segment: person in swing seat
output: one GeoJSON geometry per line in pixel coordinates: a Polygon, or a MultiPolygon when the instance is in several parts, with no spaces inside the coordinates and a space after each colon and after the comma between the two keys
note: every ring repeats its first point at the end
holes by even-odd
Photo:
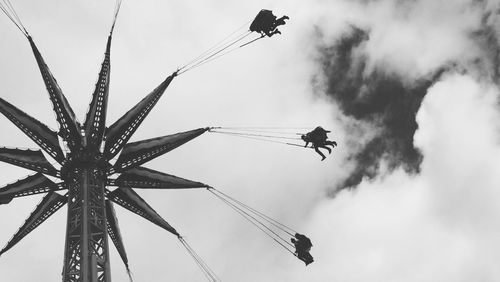
{"type": "Polygon", "coordinates": [[[317,126],[313,131],[309,132],[308,133],[301,136],[301,139],[306,142],[306,143],[304,147],[307,147],[312,142],[312,146],[318,154],[322,157],[322,161],[327,157],[318,149],[321,148],[326,149],[329,153],[330,155],[332,150],[327,146],[332,146],[333,149],[338,144],[334,141],[332,141],[328,140],[327,133],[332,132],[322,128],[321,126],[317,126]]]}

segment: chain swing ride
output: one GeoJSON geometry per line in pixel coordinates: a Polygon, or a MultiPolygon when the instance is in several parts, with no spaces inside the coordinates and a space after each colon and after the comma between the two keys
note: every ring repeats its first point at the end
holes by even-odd
{"type": "Polygon", "coordinates": [[[249,30],[242,30],[246,24],[174,72],[113,124],[106,126],[106,121],[110,75],[110,53],[113,33],[122,2],[117,0],[105,51],[105,55],[84,123],[79,122],[31,36],[9,0],[0,0],[0,9],[27,39],[34,55],[54,110],[59,129],[55,131],[0,97],[0,112],[42,149],[25,149],[0,147],[0,161],[36,172],[24,178],[0,188],[0,204],[9,204],[14,198],[42,194],[46,194],[28,218],[0,252],[0,257],[65,205],[68,206],[64,263],[62,277],[62,282],[111,282],[108,243],[109,239],[113,242],[132,281],[127,257],[114,208],[116,204],[142,217],[176,236],[209,281],[220,281],[219,277],[194,250],[180,233],[165,220],[133,189],[204,189],[231,208],[292,254],[308,264],[313,261],[308,251],[312,245],[307,237],[221,191],[201,182],[193,181],[147,168],[142,165],[208,132],[303,147],[300,143],[300,133],[290,131],[304,128],[265,128],[207,127],[135,142],[128,141],[158,101],[174,78],[182,74],[263,38],[279,34],[277,26],[285,24],[286,16],[278,18],[267,10],[262,10],[252,22],[249,30]],[[254,32],[260,35],[256,38],[246,39],[254,32]],[[52,165],[50,159],[58,163],[59,169],[52,165]],[[59,179],[56,183],[47,176],[59,179]],[[61,138],[64,145],[60,145],[61,138]]]}

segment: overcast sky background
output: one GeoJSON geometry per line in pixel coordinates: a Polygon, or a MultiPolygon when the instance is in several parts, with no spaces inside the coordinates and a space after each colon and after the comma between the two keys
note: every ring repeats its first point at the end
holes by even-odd
{"type": "MultiPolygon", "coordinates": [[[[108,111],[108,125],[116,120],[173,71],[252,18],[263,8],[291,17],[282,35],[260,41],[176,78],[131,141],[208,126],[324,127],[332,130],[330,137],[340,145],[324,162],[311,150],[208,133],[145,165],[150,168],[210,184],[311,237],[315,262],[307,267],[205,190],[169,191],[135,190],[187,239],[223,281],[485,281],[500,281],[500,225],[500,174],[498,61],[499,1],[446,0],[318,1],[232,1],[228,0],[190,1],[124,1],[115,31],[111,50],[111,82],[108,111]]],[[[83,120],[102,60],[115,2],[111,1],[12,1],[78,117],[83,120]]],[[[203,275],[175,237],[147,221],[117,206],[121,230],[135,281],[204,281],[203,275]]],[[[54,128],[58,125],[28,42],[4,16],[0,18],[0,55],[1,97],[54,128]]],[[[65,207],[0,258],[1,281],[59,281],[62,268],[66,214],[65,207]]],[[[9,204],[0,206],[0,242],[7,242],[41,199],[41,195],[16,199],[9,204]]],[[[34,148],[36,146],[13,125],[2,117],[0,145],[34,148]]],[[[10,183],[29,174],[27,170],[0,163],[0,183],[10,183]]],[[[127,281],[125,270],[116,251],[110,244],[113,281],[127,281]]]]}

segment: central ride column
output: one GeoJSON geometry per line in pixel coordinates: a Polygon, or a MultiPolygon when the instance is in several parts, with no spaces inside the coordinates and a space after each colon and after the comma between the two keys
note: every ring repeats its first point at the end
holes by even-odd
{"type": "Polygon", "coordinates": [[[70,164],[65,167],[65,181],[68,185],[69,192],[68,201],[67,234],[66,238],[63,277],[63,282],[111,282],[110,275],[106,217],[105,210],[105,179],[104,171],[100,169],[94,164],[90,164],[84,161],[75,160],[73,165],[70,164]]]}

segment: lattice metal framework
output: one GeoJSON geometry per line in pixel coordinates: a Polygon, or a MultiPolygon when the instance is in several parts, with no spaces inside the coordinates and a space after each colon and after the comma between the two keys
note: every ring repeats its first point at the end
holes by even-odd
{"type": "Polygon", "coordinates": [[[32,231],[40,225],[58,210],[66,203],[66,197],[53,192],[47,194],[25,222],[11,239],[5,247],[0,251],[0,255],[7,251],[20,241],[32,231]]]}
{"type": "Polygon", "coordinates": [[[121,187],[121,188],[109,193],[108,198],[115,203],[144,218],[177,236],[179,235],[177,231],[166,221],[143,199],[133,190],[131,188],[121,187]]]}
{"type": "Polygon", "coordinates": [[[117,179],[111,180],[112,185],[117,186],[135,188],[149,188],[153,189],[157,188],[164,189],[180,189],[184,188],[185,189],[194,188],[207,187],[205,184],[185,179],[150,169],[142,167],[137,167],[132,169],[128,170],[120,175],[117,179]]]}
{"type": "Polygon", "coordinates": [[[51,191],[60,190],[60,186],[56,184],[41,173],[37,173],[0,188],[0,202],[4,202],[9,203],[13,198],[37,194],[44,193],[51,191]]]}
{"type": "Polygon", "coordinates": [[[141,165],[182,145],[206,132],[207,127],[132,143],[127,142],[162,96],[164,92],[178,73],[171,74],[157,87],[114,123],[106,130],[106,117],[110,76],[110,53],[112,34],[107,39],[105,55],[83,127],[77,120],[73,111],[38,49],[32,38],[28,35],[28,39],[50,98],[59,128],[57,133],[3,99],[0,99],[0,112],[12,122],[51,157],[61,165],[60,169],[56,168],[45,157],[41,150],[0,147],[0,161],[32,170],[38,173],[0,188],[0,204],[9,204],[14,198],[46,193],[42,201],[0,253],[1,255],[18,243],[64,205],[68,204],[66,236],[62,282],[110,282],[110,266],[108,244],[109,235],[128,270],[128,260],[115,213],[111,201],[163,228],[176,236],[181,235],[131,188],[178,189],[209,187],[201,182],[193,181],[141,167],[141,165]],[[65,155],[60,147],[57,134],[61,137],[69,150],[65,155]],[[48,175],[61,179],[57,183],[44,176],[48,175]],[[120,153],[119,161],[112,165],[112,158],[120,153]],[[64,190],[68,190],[64,196],[58,193],[64,190]]]}
{"type": "Polygon", "coordinates": [[[0,111],[14,124],[53,158],[60,163],[65,159],[58,141],[57,133],[48,128],[46,125],[33,118],[6,101],[0,98],[0,111]]]}
{"type": "Polygon", "coordinates": [[[111,36],[109,36],[105,56],[92,98],[89,110],[87,114],[84,126],[86,135],[87,147],[94,149],[96,149],[100,146],[105,130],[105,125],[107,104],[109,89],[110,67],[110,58],[111,36]]]}
{"type": "Polygon", "coordinates": [[[59,134],[67,143],[71,149],[77,149],[81,144],[80,126],[77,121],[74,113],[62,91],[43,58],[30,35],[28,39],[37,62],[44,82],[53,106],[54,113],[56,114],[56,118],[59,125],[59,134]]]}
{"type": "Polygon", "coordinates": [[[113,205],[109,200],[106,200],[106,208],[107,228],[108,234],[110,238],[114,244],[127,269],[128,269],[128,259],[125,248],[123,242],[116,215],[113,205]]]}
{"type": "Polygon", "coordinates": [[[115,164],[110,170],[109,173],[121,172],[126,170],[131,167],[136,167],[145,163],[174,149],[199,136],[208,130],[208,128],[201,128],[189,131],[141,141],[130,143],[124,146],[123,150],[120,155],[115,164]]]}
{"type": "Polygon", "coordinates": [[[59,176],[59,172],[49,163],[43,154],[40,150],[25,149],[0,147],[0,161],[8,163],[31,170],[53,176],[59,176]]]}
{"type": "Polygon", "coordinates": [[[71,176],[73,180],[69,187],[68,204],[68,220],[66,238],[66,245],[64,262],[63,281],[110,281],[109,276],[109,259],[106,234],[107,230],[105,208],[104,185],[102,171],[96,168],[89,167],[87,168],[78,168],[70,172],[71,176]]]}
{"type": "Polygon", "coordinates": [[[107,133],[106,143],[105,144],[104,155],[109,159],[113,158],[120,151],[140,125],[145,118],[161,97],[166,89],[177,74],[178,73],[174,73],[167,77],[162,83],[118,120],[113,124],[110,127],[107,133]]]}

